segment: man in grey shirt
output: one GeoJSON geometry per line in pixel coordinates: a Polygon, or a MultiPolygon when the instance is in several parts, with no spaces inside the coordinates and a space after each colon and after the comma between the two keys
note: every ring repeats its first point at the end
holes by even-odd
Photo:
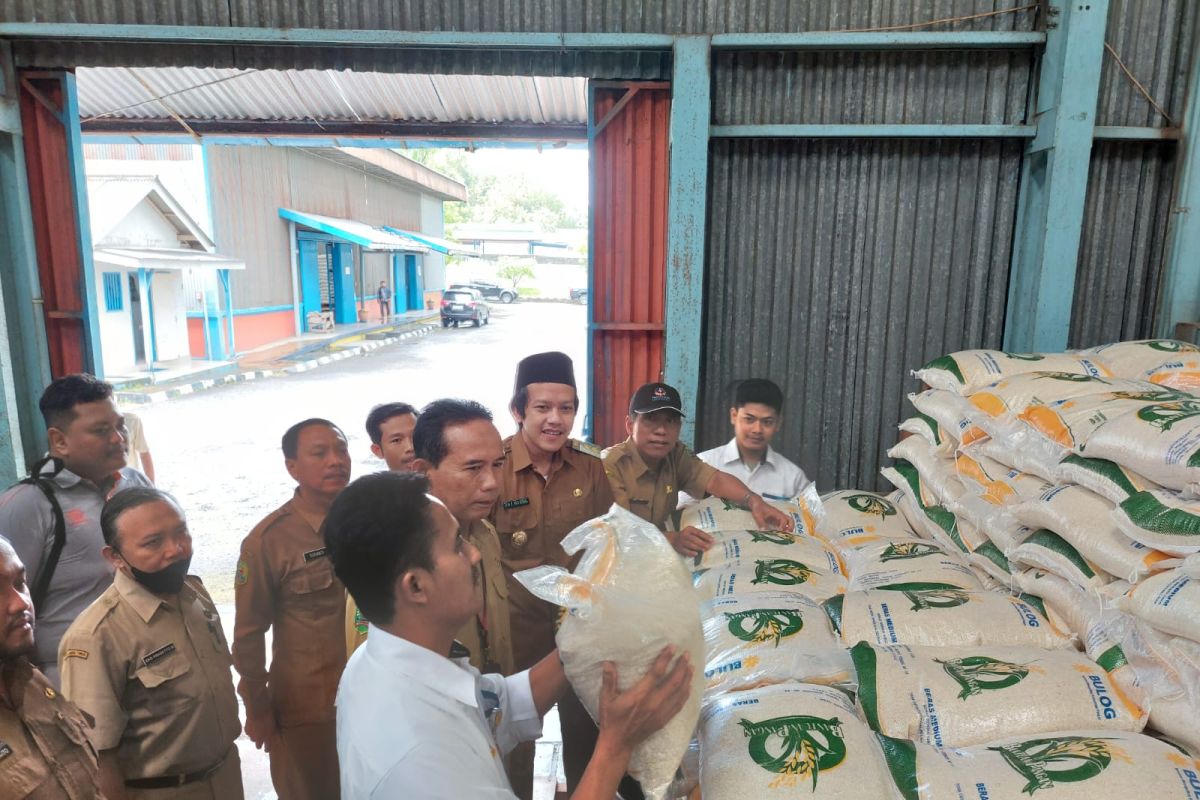
{"type": "MultiPolygon", "coordinates": [[[[99,519],[106,499],[120,489],[135,485],[151,485],[141,473],[125,466],[126,435],[123,419],[113,399],[113,386],[90,375],[76,374],[55,379],[44,392],[39,403],[47,428],[50,461],[41,471],[61,509],[66,538],[45,595],[37,609],[37,638],[31,661],[57,686],[59,682],[57,655],[59,643],[68,625],[112,583],[112,568],[100,553],[104,545],[99,519]]],[[[8,539],[27,568],[27,584],[37,588],[42,571],[47,570],[55,534],[55,516],[50,501],[38,486],[21,482],[0,495],[0,537],[8,539]]]]}

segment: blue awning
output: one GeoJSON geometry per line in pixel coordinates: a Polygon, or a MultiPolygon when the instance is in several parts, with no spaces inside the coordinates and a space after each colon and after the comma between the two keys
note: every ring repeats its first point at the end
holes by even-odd
{"type": "Polygon", "coordinates": [[[469,255],[477,255],[478,249],[429,234],[398,229],[390,226],[383,226],[387,231],[407,238],[436,252],[446,255],[456,254],[469,255]]]}
{"type": "Polygon", "coordinates": [[[431,248],[416,240],[407,236],[400,235],[385,227],[376,227],[361,222],[296,211],[281,207],[278,212],[281,218],[360,246],[369,250],[416,253],[429,253],[431,248]]]}

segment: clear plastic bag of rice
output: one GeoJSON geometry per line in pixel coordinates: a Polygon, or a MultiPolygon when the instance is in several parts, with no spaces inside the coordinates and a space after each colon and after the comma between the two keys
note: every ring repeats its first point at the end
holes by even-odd
{"type": "Polygon", "coordinates": [[[871,589],[877,586],[916,581],[950,583],[969,589],[983,588],[970,569],[963,556],[944,547],[935,541],[914,540],[882,541],[847,552],[843,559],[849,579],[848,591],[871,589]]]}
{"type": "Polygon", "coordinates": [[[1200,762],[1170,744],[1144,734],[1104,730],[1077,730],[1008,738],[990,744],[961,748],[940,748],[887,737],[879,737],[892,774],[905,800],[981,800],[1016,800],[1023,797],[1048,798],[1055,800],[1122,800],[1126,798],[1152,798],[1156,800],[1197,800],[1200,796],[1200,762]]]}
{"type": "Polygon", "coordinates": [[[880,746],[844,691],[829,687],[803,684],[782,684],[753,690],[719,695],[706,703],[701,720],[701,788],[704,800],[742,800],[804,798],[898,800],[895,784],[890,779],[880,746]]]}
{"type": "Polygon", "coordinates": [[[849,592],[826,601],[824,606],[843,643],[850,646],[861,641],[882,645],[901,644],[952,647],[1009,645],[1055,649],[1073,646],[1073,639],[1050,621],[1031,599],[987,591],[971,591],[951,584],[914,582],[877,587],[873,590],[849,592]]]}
{"type": "Polygon", "coordinates": [[[679,654],[688,653],[695,668],[689,701],[673,719],[635,748],[627,771],[640,782],[647,797],[662,800],[687,749],[698,718],[705,677],[698,666],[704,663],[704,644],[699,605],[687,570],[658,528],[615,505],[607,514],[574,529],[561,543],[567,554],[583,553],[573,573],[558,567],[544,566],[516,573],[517,578],[534,596],[568,609],[555,636],[567,677],[589,713],[597,719],[604,661],[613,661],[618,669],[620,690],[635,684],[649,669],[662,648],[671,644],[679,654]]]}
{"type": "Polygon", "coordinates": [[[1145,727],[1147,712],[1124,694],[1103,668],[1084,654],[1075,651],[1017,647],[937,648],[905,646],[874,646],[860,642],[851,651],[859,682],[857,701],[869,726],[883,734],[931,745],[958,747],[984,743],[1008,736],[1084,728],[1139,732],[1145,727]]]}
{"type": "MultiPolygon", "coordinates": [[[[683,507],[678,528],[694,527],[707,532],[749,530],[757,527],[752,514],[748,509],[720,498],[709,498],[683,507]]],[[[769,504],[790,516],[794,524],[794,533],[813,535],[823,514],[821,500],[814,484],[810,484],[800,495],[787,501],[767,500],[769,504]]]]}
{"type": "Polygon", "coordinates": [[[830,627],[827,617],[818,603],[804,595],[791,592],[759,592],[717,598],[705,605],[703,625],[706,651],[705,677],[707,693],[741,690],[788,681],[828,684],[851,685],[853,677],[849,656],[830,627]]]}
{"type": "Polygon", "coordinates": [[[818,532],[841,553],[883,541],[914,539],[918,537],[894,501],[882,495],[861,490],[840,490],[821,497],[825,513],[818,525],[818,532]]]}
{"type": "Polygon", "coordinates": [[[1061,353],[1037,354],[1012,353],[993,350],[967,350],[947,354],[931,361],[912,374],[931,387],[966,395],[997,381],[1007,379],[1019,374],[1034,372],[1048,372],[1099,377],[1111,377],[1109,369],[1098,359],[1084,355],[1061,353]]]}

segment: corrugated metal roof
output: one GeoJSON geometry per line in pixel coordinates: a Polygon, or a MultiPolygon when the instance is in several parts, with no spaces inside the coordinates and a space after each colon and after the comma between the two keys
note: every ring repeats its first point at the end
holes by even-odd
{"type": "Polygon", "coordinates": [[[396,233],[381,226],[374,226],[354,220],[342,219],[284,208],[279,208],[279,216],[287,220],[337,237],[370,250],[418,253],[429,253],[430,248],[407,236],[396,233]]]}
{"type": "Polygon", "coordinates": [[[166,270],[177,270],[199,268],[245,270],[245,262],[241,260],[203,251],[170,248],[102,247],[92,251],[97,262],[133,269],[166,270]]]}
{"type": "Polygon", "coordinates": [[[247,70],[183,67],[123,68],[80,68],[77,72],[80,113],[85,121],[102,118],[135,120],[170,119],[173,112],[186,120],[414,122],[561,123],[586,124],[586,78],[475,75],[396,74],[322,70],[247,70]]]}

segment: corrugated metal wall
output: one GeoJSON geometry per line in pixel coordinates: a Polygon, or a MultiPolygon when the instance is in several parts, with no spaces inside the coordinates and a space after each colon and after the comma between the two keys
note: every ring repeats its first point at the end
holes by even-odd
{"type": "Polygon", "coordinates": [[[278,216],[279,207],[410,230],[420,230],[420,194],[292,148],[213,146],[207,151],[212,193],[221,200],[214,203],[216,241],[218,252],[246,260],[246,270],[231,272],[235,308],[244,308],[282,305],[292,303],[288,224],[278,216]]]}
{"type": "MultiPolygon", "coordinates": [[[[997,347],[1001,344],[1022,148],[1022,142],[990,140],[850,140],[760,141],[728,140],[712,144],[704,351],[696,448],[712,447],[729,438],[728,410],[732,384],[747,377],[769,377],[783,386],[788,401],[778,446],[824,488],[881,486],[878,472],[898,422],[910,412],[903,398],[917,387],[907,371],[944,352],[971,347],[997,347]]],[[[714,60],[714,121],[723,124],[816,123],[1022,123],[1033,73],[1030,52],[914,52],[902,53],[720,53],[714,60]]]]}
{"type": "MultiPolygon", "coordinates": [[[[1093,148],[1069,343],[1073,347],[1086,347],[1122,339],[1154,336],[1166,237],[1175,195],[1177,143],[1170,141],[1144,143],[1100,142],[1093,148]]],[[[1104,58],[1097,124],[1162,127],[1177,125],[1183,116],[1189,70],[1197,45],[1197,21],[1200,5],[1193,0],[1111,0],[1107,41],[1131,72],[1174,121],[1168,120],[1136,89],[1111,52],[1104,58]]]]}

